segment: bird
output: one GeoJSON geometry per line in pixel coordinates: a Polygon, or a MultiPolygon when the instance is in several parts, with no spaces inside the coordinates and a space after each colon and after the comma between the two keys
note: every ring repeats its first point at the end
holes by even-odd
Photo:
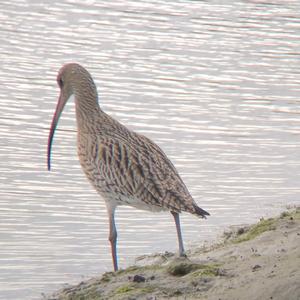
{"type": "Polygon", "coordinates": [[[134,132],[106,113],[100,108],[97,89],[93,79],[89,72],[80,64],[71,62],[62,66],[57,75],[57,83],[60,89],[60,93],[55,112],[53,116],[48,139],[47,158],[48,171],[51,169],[51,152],[54,134],[60,117],[67,101],[74,95],[77,130],[77,150],[81,166],[88,180],[104,200],[108,214],[109,226],[109,240],[114,271],[118,271],[117,244],[117,231],[115,221],[115,211],[117,206],[125,205],[144,210],[156,212],[161,211],[169,211],[174,218],[178,240],[179,256],[186,256],[182,237],[179,214],[184,211],[205,219],[210,214],[198,206],[185,185],[174,165],[159,146],[144,135],[134,132]]]}

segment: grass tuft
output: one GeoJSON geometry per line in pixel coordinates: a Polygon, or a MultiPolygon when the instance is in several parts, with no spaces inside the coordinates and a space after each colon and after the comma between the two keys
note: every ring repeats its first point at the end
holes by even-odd
{"type": "Polygon", "coordinates": [[[122,286],[117,289],[116,288],[115,294],[119,294],[118,295],[130,292],[136,289],[132,286],[128,285],[124,285],[122,286]]]}
{"type": "Polygon", "coordinates": [[[200,264],[185,262],[182,262],[178,263],[174,263],[167,267],[167,273],[173,276],[176,276],[181,277],[191,273],[195,276],[218,276],[219,274],[219,270],[218,265],[210,264],[200,264]]]}
{"type": "Polygon", "coordinates": [[[246,241],[253,239],[259,235],[267,231],[274,230],[276,229],[276,226],[277,220],[273,218],[268,218],[270,219],[261,219],[260,222],[254,225],[248,229],[249,230],[239,236],[233,240],[233,243],[238,243],[246,241]]]}

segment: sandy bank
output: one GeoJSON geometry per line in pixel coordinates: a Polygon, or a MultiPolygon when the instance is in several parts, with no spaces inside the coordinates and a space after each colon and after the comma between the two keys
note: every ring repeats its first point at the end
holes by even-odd
{"type": "Polygon", "coordinates": [[[137,259],[136,265],[121,271],[105,273],[101,277],[82,282],[76,286],[66,288],[47,298],[48,300],[107,299],[179,299],[244,300],[262,300],[266,299],[281,300],[300,300],[300,209],[282,213],[279,217],[263,220],[254,225],[233,229],[225,234],[224,238],[217,244],[206,247],[201,247],[188,251],[188,258],[180,259],[170,253],[141,257],[137,259]]]}

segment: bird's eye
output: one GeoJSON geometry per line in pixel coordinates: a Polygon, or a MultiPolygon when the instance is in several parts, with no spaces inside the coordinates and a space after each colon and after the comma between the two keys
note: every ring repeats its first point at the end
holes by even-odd
{"type": "Polygon", "coordinates": [[[61,87],[63,87],[63,82],[62,78],[59,78],[58,81],[58,85],[61,87]]]}

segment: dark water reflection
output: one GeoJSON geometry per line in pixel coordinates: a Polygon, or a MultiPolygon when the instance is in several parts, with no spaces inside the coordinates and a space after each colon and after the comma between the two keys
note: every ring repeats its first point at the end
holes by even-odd
{"type": "MultiPolygon", "coordinates": [[[[182,215],[182,225],[186,244],[212,239],[228,225],[254,221],[261,216],[273,215],[288,205],[299,204],[299,169],[300,124],[299,113],[300,6],[298,1],[222,1],[181,1],[173,3],[162,1],[120,1],[113,3],[98,1],[19,1],[0,2],[0,80],[1,84],[0,103],[1,114],[0,127],[0,299],[38,299],[42,292],[49,292],[67,282],[72,283],[111,269],[111,264],[107,236],[107,219],[104,204],[84,178],[76,156],[74,108],[70,102],[63,115],[53,146],[53,172],[46,171],[46,147],[48,131],[58,94],[55,80],[58,69],[64,62],[77,61],[87,67],[93,75],[98,86],[101,105],[105,110],[130,127],[154,139],[173,160],[197,202],[213,215],[205,222],[189,215],[182,215]]],[[[129,265],[137,255],[167,250],[176,250],[175,228],[170,214],[153,214],[123,207],[117,211],[120,262],[121,266],[129,265]]]]}

